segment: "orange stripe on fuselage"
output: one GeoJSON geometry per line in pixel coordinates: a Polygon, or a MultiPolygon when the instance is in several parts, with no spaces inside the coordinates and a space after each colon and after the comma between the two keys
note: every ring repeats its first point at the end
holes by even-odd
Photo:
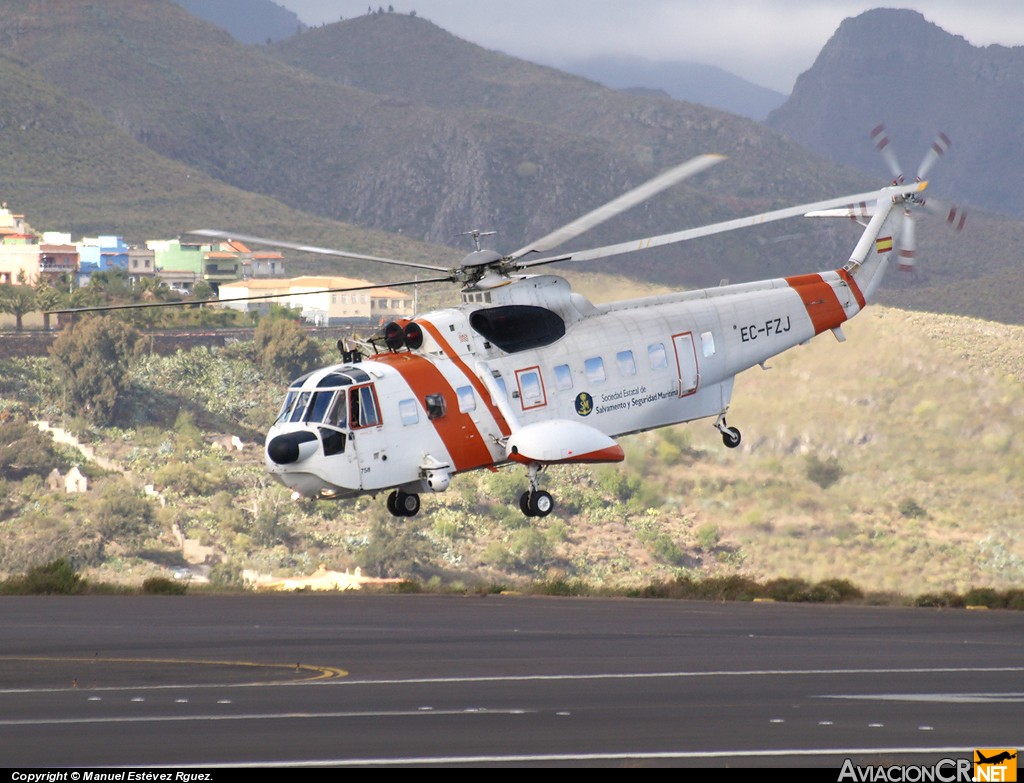
{"type": "Polygon", "coordinates": [[[816,334],[837,327],[847,320],[847,316],[832,286],[823,280],[818,273],[785,278],[786,282],[796,291],[801,298],[814,327],[816,334]]]}
{"type": "Polygon", "coordinates": [[[846,269],[840,268],[837,272],[844,282],[846,282],[854,296],[861,310],[866,306],[866,300],[861,290],[853,277],[846,269]]]}
{"type": "Polygon", "coordinates": [[[503,436],[507,437],[511,434],[511,430],[504,417],[494,404],[490,394],[476,375],[443,338],[439,330],[430,322],[423,320],[415,321],[428,331],[447,356],[459,369],[473,386],[481,400],[483,400],[503,436]]]}
{"type": "Polygon", "coordinates": [[[425,357],[409,352],[376,355],[373,360],[389,366],[396,370],[409,385],[422,407],[427,395],[443,395],[446,414],[431,421],[449,454],[457,472],[492,465],[494,461],[486,444],[474,421],[468,414],[459,412],[459,400],[452,386],[439,370],[425,357]]]}

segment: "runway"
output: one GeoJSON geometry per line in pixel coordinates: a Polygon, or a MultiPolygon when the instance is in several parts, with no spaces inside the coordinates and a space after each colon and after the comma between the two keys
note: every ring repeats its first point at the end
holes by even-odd
{"type": "Polygon", "coordinates": [[[224,597],[11,597],[0,600],[0,755],[8,767],[130,767],[474,765],[575,766],[801,766],[839,769],[847,757],[857,764],[933,764],[941,759],[970,759],[973,749],[1024,747],[1024,614],[1010,612],[643,600],[411,595],[297,595],[224,597]]]}

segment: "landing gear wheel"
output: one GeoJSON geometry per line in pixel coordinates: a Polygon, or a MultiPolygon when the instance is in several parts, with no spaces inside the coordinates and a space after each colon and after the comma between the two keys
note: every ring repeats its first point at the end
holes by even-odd
{"type": "Polygon", "coordinates": [[[725,427],[722,431],[723,442],[726,447],[732,449],[738,447],[741,441],[741,435],[739,430],[734,427],[725,427]]]}
{"type": "Polygon", "coordinates": [[[525,516],[529,517],[536,516],[530,507],[530,494],[529,491],[522,493],[519,503],[521,511],[525,516]]]}
{"type": "Polygon", "coordinates": [[[407,494],[400,491],[396,500],[396,504],[402,515],[402,516],[411,517],[416,515],[420,508],[420,499],[418,494],[413,493],[407,494]]]}
{"type": "Polygon", "coordinates": [[[406,493],[396,490],[389,494],[387,500],[387,509],[393,516],[402,517],[411,517],[416,515],[420,508],[420,500],[418,495],[414,493],[406,493]]]}
{"type": "Polygon", "coordinates": [[[554,501],[551,495],[545,491],[541,490],[532,494],[529,500],[529,507],[532,513],[531,516],[544,517],[550,514],[554,507],[554,501]]]}

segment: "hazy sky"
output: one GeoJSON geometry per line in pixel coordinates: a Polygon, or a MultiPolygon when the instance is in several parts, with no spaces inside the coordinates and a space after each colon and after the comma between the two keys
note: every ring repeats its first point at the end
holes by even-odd
{"type": "Polygon", "coordinates": [[[642,56],[652,60],[686,60],[716,65],[758,84],[788,93],[798,75],[811,67],[815,57],[843,19],[874,7],[894,7],[918,9],[931,21],[979,46],[996,43],[1011,46],[1024,44],[1024,0],[912,0],[905,2],[866,2],[862,0],[628,0],[393,0],[389,2],[358,0],[274,0],[297,13],[305,24],[318,24],[365,14],[368,7],[393,6],[397,13],[415,12],[462,38],[485,47],[550,65],[601,52],[642,56]]]}

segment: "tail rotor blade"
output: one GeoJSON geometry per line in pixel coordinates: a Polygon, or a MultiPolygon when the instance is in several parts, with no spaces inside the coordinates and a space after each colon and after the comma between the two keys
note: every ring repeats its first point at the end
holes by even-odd
{"type": "Polygon", "coordinates": [[[907,209],[904,214],[904,219],[900,231],[899,237],[898,268],[905,273],[914,271],[916,260],[916,222],[912,213],[907,209]]]}
{"type": "Polygon", "coordinates": [[[948,150],[952,143],[950,139],[944,133],[939,132],[936,136],[920,165],[916,176],[918,181],[924,179],[928,173],[941,156],[948,150]]]}
{"type": "Polygon", "coordinates": [[[874,142],[877,150],[885,161],[894,177],[893,184],[902,184],[904,180],[902,169],[894,152],[890,145],[890,141],[884,124],[880,124],[871,131],[870,136],[874,142]]]}
{"type": "Polygon", "coordinates": [[[967,213],[962,207],[939,200],[929,198],[921,202],[921,205],[925,211],[942,219],[951,227],[958,232],[963,230],[966,222],[967,213]]]}

